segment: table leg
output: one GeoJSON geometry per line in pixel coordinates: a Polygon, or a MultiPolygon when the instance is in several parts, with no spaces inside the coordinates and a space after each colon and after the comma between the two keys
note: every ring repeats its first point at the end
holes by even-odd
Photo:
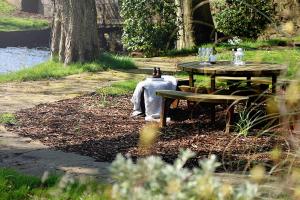
{"type": "Polygon", "coordinates": [[[210,108],[211,110],[211,123],[214,124],[215,122],[215,117],[216,113],[215,104],[211,104],[210,108]]]}
{"type": "Polygon", "coordinates": [[[247,76],[247,87],[250,88],[251,86],[251,76],[247,76]]]}
{"type": "Polygon", "coordinates": [[[163,97],[162,100],[161,108],[160,119],[160,127],[165,127],[166,125],[166,116],[168,107],[167,104],[167,99],[163,97]]]}
{"type": "Polygon", "coordinates": [[[215,92],[216,88],[215,75],[211,75],[211,92],[210,90],[211,93],[215,92]]]}
{"type": "Polygon", "coordinates": [[[193,73],[189,73],[189,85],[190,87],[194,87],[194,82],[193,73]]]}
{"type": "Polygon", "coordinates": [[[277,77],[278,76],[274,75],[272,77],[272,94],[276,94],[276,87],[277,81],[277,77]]]}
{"type": "Polygon", "coordinates": [[[227,111],[226,116],[226,126],[225,133],[229,133],[231,128],[233,124],[234,110],[234,105],[230,105],[227,111]]]}

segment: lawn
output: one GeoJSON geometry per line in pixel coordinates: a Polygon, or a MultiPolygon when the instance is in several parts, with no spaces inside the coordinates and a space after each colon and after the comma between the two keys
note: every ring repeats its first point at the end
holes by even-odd
{"type": "Polygon", "coordinates": [[[34,30],[38,30],[48,28],[49,24],[47,20],[42,19],[24,18],[9,16],[2,16],[0,19],[0,31],[15,31],[34,30]]]}
{"type": "Polygon", "coordinates": [[[0,0],[0,14],[8,14],[12,13],[15,9],[15,7],[9,4],[4,0],[0,0]]]}
{"type": "Polygon", "coordinates": [[[23,200],[40,199],[59,200],[57,199],[65,200],[63,199],[75,200],[84,199],[89,200],[96,199],[101,200],[108,199],[104,192],[105,186],[99,182],[91,181],[83,183],[77,180],[67,180],[63,181],[63,177],[59,177],[55,175],[45,176],[46,179],[42,179],[35,177],[21,174],[13,170],[7,169],[0,169],[0,200],[23,200]]]}
{"type": "Polygon", "coordinates": [[[101,54],[96,61],[82,64],[80,63],[75,63],[70,65],[66,67],[62,63],[55,61],[49,61],[38,65],[33,67],[27,68],[14,72],[4,74],[0,74],[0,83],[6,82],[17,81],[30,81],[43,80],[52,78],[56,79],[64,77],[70,75],[74,74],[78,74],[86,72],[94,72],[103,71],[109,69],[118,69],[122,70],[131,69],[135,69],[136,67],[132,60],[129,57],[106,54],[101,54]]]}
{"type": "Polygon", "coordinates": [[[16,9],[15,7],[9,4],[4,0],[0,0],[0,31],[14,31],[33,30],[37,30],[44,29],[49,27],[49,23],[48,20],[35,18],[25,17],[21,17],[15,16],[14,12],[16,9]]]}

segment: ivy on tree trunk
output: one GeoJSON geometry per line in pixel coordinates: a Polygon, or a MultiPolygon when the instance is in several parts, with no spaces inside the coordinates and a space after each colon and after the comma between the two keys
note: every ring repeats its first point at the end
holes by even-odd
{"type": "Polygon", "coordinates": [[[67,64],[74,62],[80,62],[91,61],[95,59],[99,54],[99,47],[97,27],[97,15],[96,11],[95,0],[54,0],[54,12],[52,34],[52,40],[51,49],[52,57],[58,56],[60,62],[67,64]]]}

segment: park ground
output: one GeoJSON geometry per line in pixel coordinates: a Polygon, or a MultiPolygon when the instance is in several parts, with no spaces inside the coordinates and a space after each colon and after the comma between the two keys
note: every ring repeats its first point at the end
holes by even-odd
{"type": "MultiPolygon", "coordinates": [[[[101,55],[95,62],[82,65],[75,63],[67,68],[55,61],[50,61],[34,67],[0,76],[0,155],[1,167],[14,169],[28,175],[43,177],[48,172],[57,174],[66,173],[78,176],[82,175],[95,177],[101,181],[110,182],[108,167],[117,154],[130,155],[135,159],[151,154],[158,155],[168,162],[172,162],[176,158],[179,148],[189,148],[197,153],[197,158],[202,158],[215,153],[223,164],[219,171],[228,173],[218,174],[222,179],[237,184],[248,177],[240,174],[247,173],[252,164],[263,163],[269,171],[273,163],[271,155],[274,149],[282,151],[289,150],[284,137],[277,134],[280,130],[262,136],[258,136],[255,129],[246,136],[240,136],[235,133],[223,134],[224,120],[222,109],[220,106],[217,117],[217,124],[212,127],[206,115],[200,115],[198,120],[187,120],[188,114],[184,115],[185,104],[180,104],[181,108],[172,114],[177,120],[161,131],[159,136],[150,151],[139,148],[139,134],[145,124],[143,118],[131,118],[130,114],[132,110],[130,99],[137,82],[151,75],[152,67],[160,67],[164,73],[174,75],[179,78],[186,78],[188,75],[176,71],[176,64],[180,62],[197,60],[195,48],[186,50],[165,52],[162,57],[148,58],[131,58],[124,56],[105,54],[101,55]],[[239,176],[232,173],[238,172],[239,176]]],[[[284,78],[292,79],[299,68],[300,58],[300,49],[294,46],[294,42],[300,42],[300,37],[260,41],[245,41],[240,45],[246,49],[246,61],[269,62],[288,65],[288,70],[284,78]]],[[[39,178],[23,176],[11,170],[1,169],[0,178],[4,184],[0,185],[0,191],[10,184],[16,186],[10,193],[20,192],[20,197],[41,193],[45,189],[52,187],[58,178],[54,175],[44,184],[39,178]],[[35,192],[21,187],[38,188],[35,192]],[[20,182],[9,179],[13,176],[19,178],[20,182]]],[[[48,27],[48,21],[40,16],[33,16],[17,11],[0,1],[1,16],[0,31],[28,30],[48,27]]],[[[232,46],[222,45],[217,48],[219,60],[230,59],[232,46]]],[[[207,87],[209,83],[207,78],[198,76],[196,85],[207,87]]],[[[274,191],[274,197],[282,191],[270,184],[266,184],[267,191],[274,191]]],[[[195,167],[195,159],[188,164],[195,167]]],[[[219,87],[225,86],[223,82],[218,82],[219,87]]],[[[202,108],[201,113],[209,112],[202,108]]]]}
{"type": "MultiPolygon", "coordinates": [[[[84,66],[76,65],[70,69],[66,69],[58,63],[51,61],[27,70],[0,76],[2,82],[0,88],[2,92],[0,100],[3,125],[1,131],[2,164],[6,167],[14,168],[24,173],[42,177],[45,171],[60,172],[65,172],[77,175],[85,175],[97,177],[101,180],[109,180],[108,165],[118,153],[131,154],[133,158],[145,157],[149,152],[138,148],[139,138],[139,132],[145,124],[143,118],[130,118],[132,108],[130,98],[137,82],[150,75],[154,66],[161,66],[163,73],[175,75],[180,78],[186,77],[186,74],[176,72],[176,63],[184,61],[198,59],[194,56],[161,57],[153,58],[131,58],[119,56],[105,56],[103,61],[84,66]],[[47,77],[41,73],[47,64],[51,70],[47,71],[47,77]],[[63,70],[57,72],[60,66],[63,70]],[[56,162],[49,162],[54,158],[56,162]],[[127,70],[124,65],[130,66],[127,70]],[[101,66],[96,68],[90,66],[101,66]]],[[[251,133],[245,137],[240,137],[234,133],[227,135],[223,133],[224,122],[221,107],[217,119],[219,124],[212,127],[205,115],[196,120],[188,120],[173,122],[165,129],[161,130],[161,135],[151,150],[150,154],[159,155],[169,162],[176,158],[179,148],[189,148],[198,153],[198,159],[214,153],[226,163],[220,168],[220,172],[241,172],[248,169],[247,162],[255,157],[254,161],[270,164],[271,160],[269,154],[275,147],[282,150],[287,149],[284,139],[273,134],[260,136],[251,133]],[[260,153],[252,155],[252,151],[260,153]]],[[[266,51],[262,49],[252,50],[246,53],[247,59],[255,61],[270,61],[289,65],[288,76],[292,76],[298,67],[299,50],[292,47],[275,47],[266,51]],[[291,58],[285,64],[285,56],[291,58]]],[[[237,182],[245,178],[225,175],[222,179],[237,182]]],[[[230,51],[220,48],[220,57],[225,59],[229,57],[230,51]]],[[[202,86],[208,86],[207,78],[199,77],[196,83],[202,86]]],[[[174,116],[185,118],[180,109],[174,116]]],[[[194,166],[195,162],[191,161],[190,165],[194,166]]],[[[225,85],[220,82],[219,86],[225,85]]],[[[208,112],[204,109],[202,113],[208,112]]]]}

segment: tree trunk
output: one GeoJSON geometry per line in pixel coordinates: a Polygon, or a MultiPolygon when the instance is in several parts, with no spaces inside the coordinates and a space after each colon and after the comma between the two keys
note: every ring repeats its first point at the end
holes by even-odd
{"type": "Polygon", "coordinates": [[[178,31],[177,49],[190,48],[201,43],[210,42],[213,37],[214,29],[214,25],[211,13],[209,2],[208,0],[176,0],[177,11],[178,31]]]}
{"type": "Polygon", "coordinates": [[[52,57],[57,56],[59,57],[59,61],[64,63],[69,64],[73,62],[79,62],[92,61],[98,56],[99,52],[99,48],[97,26],[97,16],[96,11],[95,0],[54,0],[54,15],[53,19],[52,40],[51,49],[52,57]]]}
{"type": "Polygon", "coordinates": [[[197,45],[203,43],[211,42],[214,40],[215,28],[211,12],[210,3],[209,5],[209,0],[194,0],[193,3],[193,21],[195,38],[195,42],[197,45]]]}

